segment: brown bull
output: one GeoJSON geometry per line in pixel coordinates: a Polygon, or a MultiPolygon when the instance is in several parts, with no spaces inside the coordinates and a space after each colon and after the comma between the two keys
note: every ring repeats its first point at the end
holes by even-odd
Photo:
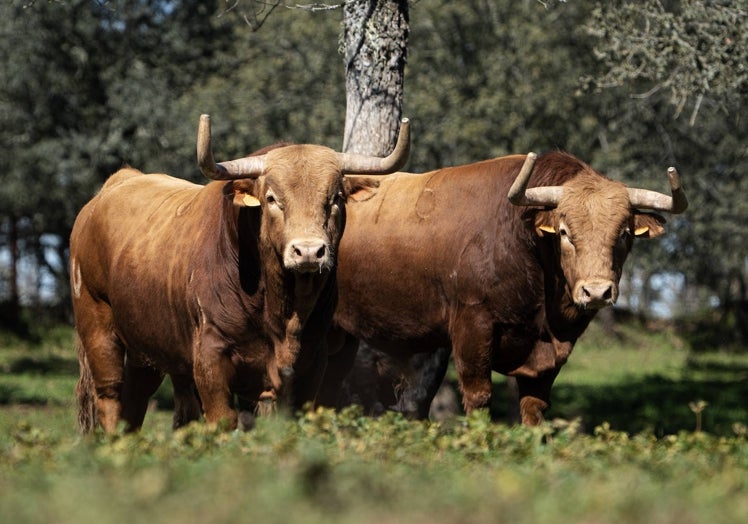
{"type": "Polygon", "coordinates": [[[224,421],[229,429],[237,425],[233,394],[256,399],[264,389],[281,392],[298,404],[314,400],[326,365],[327,351],[323,341],[334,310],[336,295],[336,253],[345,222],[345,201],[357,191],[373,191],[377,184],[374,179],[355,182],[344,173],[385,174],[403,165],[409,149],[408,122],[404,120],[396,148],[387,159],[343,154],[321,146],[297,145],[272,150],[264,154],[216,164],[211,153],[209,116],[202,115],[198,137],[198,162],[203,173],[214,181],[202,186],[160,174],[146,175],[132,168],[123,169],[111,176],[100,191],[78,214],[70,240],[71,282],[81,374],[77,389],[81,430],[90,431],[98,421],[107,433],[115,431],[121,419],[131,431],[142,426],[148,400],[168,373],[176,389],[175,428],[201,416],[201,407],[209,424],[224,421]],[[192,392],[193,383],[203,406],[192,392]]]}
{"type": "Polygon", "coordinates": [[[349,348],[331,359],[325,381],[325,402],[335,404],[333,398],[353,362],[356,344],[351,335],[406,363],[417,352],[432,352],[441,347],[451,347],[466,412],[487,406],[490,398],[492,369],[517,378],[523,424],[538,424],[550,402],[551,385],[596,311],[617,301],[621,269],[635,238],[653,238],[663,233],[664,218],[647,210],[681,213],[688,205],[674,168],[669,171],[672,196],[629,187],[608,179],[571,155],[555,152],[539,156],[512,156],[420,174],[397,173],[384,178],[373,198],[348,205],[348,226],[339,246],[339,301],[331,340],[341,343],[341,330],[348,334],[349,348]],[[532,188],[526,189],[532,172],[532,188]]]}

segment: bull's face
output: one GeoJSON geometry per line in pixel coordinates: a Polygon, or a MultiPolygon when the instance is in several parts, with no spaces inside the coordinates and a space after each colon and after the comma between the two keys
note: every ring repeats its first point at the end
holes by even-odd
{"type": "Polygon", "coordinates": [[[613,304],[618,299],[618,286],[624,261],[630,251],[634,237],[653,238],[662,234],[665,220],[658,214],[642,212],[642,209],[680,213],[686,209],[687,201],[675,168],[668,169],[672,196],[641,189],[629,188],[618,182],[607,179],[576,158],[562,153],[550,153],[539,160],[541,177],[549,177],[564,173],[562,185],[526,188],[534,168],[536,155],[529,153],[508,194],[509,202],[519,206],[531,206],[528,215],[533,219],[532,226],[539,237],[550,237],[554,245],[558,263],[557,273],[562,273],[566,292],[576,306],[587,309],[596,309],[613,304]]]}
{"type": "Polygon", "coordinates": [[[651,238],[658,236],[664,231],[664,219],[658,215],[637,212],[631,209],[627,188],[622,184],[605,179],[593,173],[582,173],[565,185],[563,195],[555,209],[536,212],[534,220],[535,232],[542,237],[551,237],[566,284],[566,291],[576,305],[585,309],[596,309],[614,304],[618,297],[618,286],[624,262],[631,249],[634,237],[651,238]]]}
{"type": "Polygon", "coordinates": [[[299,273],[323,272],[332,268],[335,263],[335,255],[343,229],[345,217],[344,208],[345,198],[348,193],[337,155],[334,151],[320,146],[296,145],[276,149],[267,153],[264,174],[256,179],[245,179],[232,182],[233,198],[236,206],[260,206],[262,215],[261,236],[269,245],[286,270],[299,273]]]}
{"type": "Polygon", "coordinates": [[[390,155],[383,158],[356,154],[338,153],[326,147],[313,145],[293,145],[265,148],[266,152],[216,164],[212,155],[210,119],[209,115],[202,115],[198,129],[197,154],[199,166],[204,175],[215,180],[232,180],[226,186],[226,194],[239,207],[261,207],[262,216],[260,236],[264,247],[272,250],[285,269],[298,274],[307,274],[329,270],[334,266],[336,253],[344,225],[344,203],[346,198],[354,193],[372,191],[379,183],[365,177],[346,178],[345,173],[380,175],[391,173],[402,167],[408,157],[410,145],[409,120],[402,119],[396,146],[390,155]]]}

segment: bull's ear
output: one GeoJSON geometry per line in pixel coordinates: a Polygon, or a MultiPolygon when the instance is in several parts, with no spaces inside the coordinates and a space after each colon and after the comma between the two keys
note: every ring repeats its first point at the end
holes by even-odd
{"type": "Polygon", "coordinates": [[[542,237],[545,234],[556,234],[556,229],[553,211],[543,210],[535,212],[534,220],[534,224],[537,235],[542,237]]]}
{"type": "Polygon", "coordinates": [[[352,176],[346,175],[343,180],[346,195],[348,196],[348,199],[357,202],[365,201],[371,198],[376,194],[380,183],[381,177],[377,177],[360,175],[356,175],[352,176]]]}
{"type": "Polygon", "coordinates": [[[224,193],[226,197],[232,199],[235,206],[240,207],[256,207],[260,206],[260,200],[255,196],[256,186],[256,181],[252,179],[238,179],[227,184],[224,188],[224,193]]]}
{"type": "Polygon", "coordinates": [[[649,213],[635,212],[634,223],[635,227],[634,232],[635,237],[640,238],[654,238],[662,234],[665,230],[663,226],[667,221],[660,215],[653,213],[649,213]]]}

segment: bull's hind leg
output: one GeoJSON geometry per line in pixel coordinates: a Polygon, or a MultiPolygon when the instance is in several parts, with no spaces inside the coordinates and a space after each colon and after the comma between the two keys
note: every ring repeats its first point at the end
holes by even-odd
{"type": "Polygon", "coordinates": [[[88,315],[77,315],[76,326],[79,335],[82,351],[86,358],[92,377],[95,395],[95,407],[98,422],[107,433],[115,433],[121,414],[121,403],[120,396],[123,382],[124,368],[124,350],[111,328],[111,312],[107,306],[100,306],[91,305],[87,310],[88,315]]]}
{"type": "Polygon", "coordinates": [[[488,407],[492,393],[491,370],[491,350],[493,335],[493,323],[489,314],[479,306],[462,306],[453,316],[451,323],[452,354],[463,399],[464,410],[469,413],[476,409],[488,407]]]}
{"type": "Polygon", "coordinates": [[[162,382],[164,375],[155,369],[148,367],[138,367],[127,361],[124,376],[124,384],[122,390],[122,418],[126,424],[126,431],[130,432],[138,430],[142,426],[150,398],[155,393],[162,382]]]}
{"type": "Polygon", "coordinates": [[[171,378],[174,389],[174,405],[173,428],[176,429],[182,427],[193,421],[199,420],[202,415],[202,409],[200,400],[193,378],[189,376],[172,375],[171,378]]]}

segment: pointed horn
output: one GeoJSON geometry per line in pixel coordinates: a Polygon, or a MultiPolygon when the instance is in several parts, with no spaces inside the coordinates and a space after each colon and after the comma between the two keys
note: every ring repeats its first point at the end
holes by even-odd
{"type": "Polygon", "coordinates": [[[203,175],[210,179],[217,180],[228,180],[242,178],[256,178],[262,174],[264,167],[264,156],[247,157],[223,162],[217,164],[213,158],[211,142],[211,130],[210,115],[202,114],[199,121],[197,144],[197,161],[203,175]]]}
{"type": "Polygon", "coordinates": [[[533,206],[556,207],[563,193],[563,188],[560,186],[546,186],[527,189],[530,177],[534,168],[534,164],[537,157],[537,153],[531,152],[527,154],[525,161],[509,191],[508,196],[511,203],[518,206],[533,206]]]}
{"type": "Polygon", "coordinates": [[[338,153],[341,164],[343,173],[347,173],[381,175],[388,174],[396,171],[405,165],[410,151],[410,122],[408,118],[402,118],[401,124],[396,145],[392,152],[386,157],[381,157],[362,155],[347,153],[338,153]]]}
{"type": "Polygon", "coordinates": [[[670,167],[667,172],[669,178],[672,197],[658,192],[637,188],[628,188],[630,204],[632,208],[647,209],[675,214],[679,214],[685,211],[688,206],[687,198],[682,188],[679,175],[677,171],[674,167],[670,167]]]}

